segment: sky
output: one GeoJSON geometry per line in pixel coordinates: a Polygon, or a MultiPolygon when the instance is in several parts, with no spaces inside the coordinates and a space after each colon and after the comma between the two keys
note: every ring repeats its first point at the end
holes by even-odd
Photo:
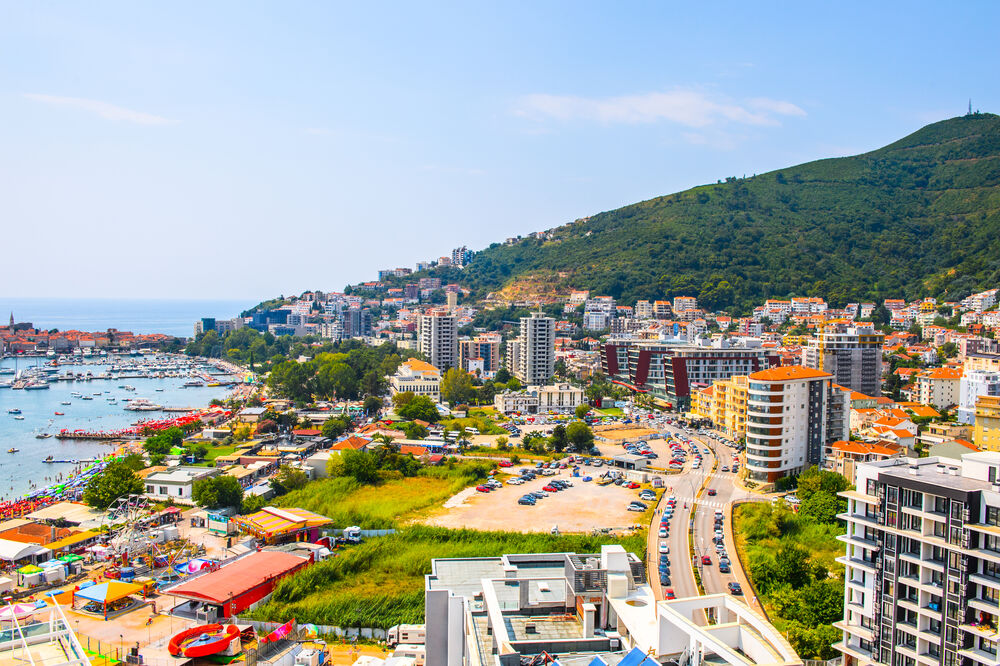
{"type": "Polygon", "coordinates": [[[321,2],[22,3],[0,0],[0,295],[21,297],[226,298],[257,300],[311,289],[332,290],[376,277],[376,271],[440,257],[462,244],[476,251],[509,236],[547,229],[580,217],[731,176],[749,175],[824,157],[856,154],[887,144],[929,123],[965,113],[969,98],[977,110],[999,111],[997,26],[1000,4],[989,2],[698,3],[658,2],[349,3],[321,2]]]}

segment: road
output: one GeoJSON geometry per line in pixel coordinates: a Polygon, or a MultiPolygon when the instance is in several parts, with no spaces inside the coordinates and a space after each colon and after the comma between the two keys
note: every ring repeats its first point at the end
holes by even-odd
{"type": "MultiPolygon", "coordinates": [[[[715,461],[711,455],[704,457],[701,468],[697,470],[692,469],[694,458],[690,451],[682,473],[664,476],[667,488],[662,494],[651,522],[648,539],[648,577],[656,599],[663,599],[664,588],[671,588],[678,599],[699,595],[689,557],[688,531],[695,506],[694,501],[715,461]],[[675,496],[677,501],[670,525],[669,536],[666,540],[669,547],[670,571],[670,586],[660,586],[658,572],[660,539],[658,533],[661,512],[670,496],[675,496]]],[[[679,429],[668,426],[667,431],[674,435],[683,434],[679,429]]],[[[664,464],[670,457],[660,453],[664,464]]]]}
{"type": "Polygon", "coordinates": [[[735,547],[732,526],[732,502],[749,501],[768,501],[764,497],[735,486],[736,475],[731,472],[723,472],[721,468],[731,466],[735,450],[711,438],[690,434],[673,427],[667,427],[669,433],[682,435],[693,441],[703,454],[702,467],[697,470],[692,469],[693,456],[689,454],[683,473],[665,477],[668,489],[660,499],[650,525],[648,543],[648,576],[656,598],[662,600],[664,587],[672,588],[677,599],[699,595],[694,573],[696,568],[706,594],[728,593],[728,583],[736,581],[747,591],[746,577],[735,554],[735,547]],[[671,494],[678,499],[667,540],[670,550],[670,586],[659,586],[658,562],[660,512],[671,494]],[[715,532],[715,513],[718,509],[723,511],[725,528],[723,544],[731,562],[731,573],[720,573],[718,565],[719,553],[713,540],[715,532]],[[690,531],[695,556],[690,559],[688,536],[690,531]],[[702,558],[705,554],[710,558],[711,564],[702,564],[702,558]],[[709,488],[716,492],[715,496],[708,495],[709,488]]]}

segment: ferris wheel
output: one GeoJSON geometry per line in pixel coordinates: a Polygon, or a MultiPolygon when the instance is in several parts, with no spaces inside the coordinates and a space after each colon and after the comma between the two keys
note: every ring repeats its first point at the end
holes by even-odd
{"type": "Polygon", "coordinates": [[[150,503],[144,495],[127,495],[119,498],[113,502],[106,512],[102,524],[102,531],[107,530],[108,536],[107,545],[113,557],[129,561],[133,557],[147,551],[152,543],[146,534],[146,528],[143,522],[150,514],[150,503]]]}

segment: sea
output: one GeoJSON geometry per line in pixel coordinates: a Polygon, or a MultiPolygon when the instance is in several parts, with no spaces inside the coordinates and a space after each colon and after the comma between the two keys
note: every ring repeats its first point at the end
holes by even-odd
{"type": "MultiPolygon", "coordinates": [[[[170,377],[166,378],[138,378],[79,381],[51,381],[47,390],[16,390],[0,387],[0,501],[16,498],[32,490],[64,480],[78,466],[72,463],[43,463],[50,454],[55,460],[80,460],[98,457],[114,451],[112,445],[101,442],[36,438],[39,433],[57,434],[61,429],[112,430],[128,426],[139,420],[167,418],[181,414],[162,412],[133,412],[124,410],[124,398],[138,399],[143,398],[166,407],[205,407],[215,398],[224,399],[231,389],[225,387],[183,387],[188,378],[170,377]],[[11,409],[20,409],[23,421],[8,413],[11,409]],[[72,396],[73,391],[91,398],[87,400],[72,396]],[[133,386],[136,391],[125,391],[124,385],[133,386]],[[116,404],[109,403],[109,398],[115,398],[116,404]],[[19,449],[11,454],[8,449],[19,449]]],[[[59,374],[70,372],[100,374],[108,367],[96,361],[59,366],[59,374]]],[[[19,368],[47,363],[45,358],[8,358],[0,361],[0,368],[19,368]]],[[[4,379],[10,379],[11,375],[0,375],[4,379]]],[[[112,327],[126,328],[126,324],[112,327]]],[[[147,321],[154,322],[151,314],[147,321]]]]}
{"type": "Polygon", "coordinates": [[[12,313],[16,322],[29,322],[39,329],[79,330],[88,332],[105,331],[110,328],[141,334],[159,333],[181,337],[192,337],[195,322],[205,316],[228,320],[256,305],[256,301],[234,300],[169,300],[147,299],[74,299],[7,297],[0,296],[0,322],[6,325],[12,313]]]}

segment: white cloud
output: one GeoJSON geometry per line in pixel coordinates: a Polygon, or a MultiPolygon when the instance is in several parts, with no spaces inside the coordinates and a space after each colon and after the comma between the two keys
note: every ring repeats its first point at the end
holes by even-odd
{"type": "Polygon", "coordinates": [[[666,121],[694,128],[700,128],[727,122],[749,125],[779,125],[776,116],[806,115],[801,108],[789,102],[764,98],[756,98],[741,104],[720,98],[713,98],[697,90],[676,89],[671,91],[602,98],[544,94],[532,94],[521,98],[514,112],[518,115],[539,119],[574,120],[579,119],[611,124],[636,124],[666,121]]]}
{"type": "Polygon", "coordinates": [[[143,125],[171,125],[180,122],[163,117],[130,109],[105,102],[83,98],[67,97],[33,93],[23,93],[24,97],[31,100],[55,106],[62,106],[85,111],[109,120],[122,121],[143,125]]]}
{"type": "Polygon", "coordinates": [[[317,127],[307,128],[304,130],[306,134],[321,136],[328,136],[333,135],[333,131],[327,128],[317,127]]]}
{"type": "Polygon", "coordinates": [[[806,112],[800,107],[790,102],[765,98],[753,98],[747,102],[752,107],[760,110],[773,112],[780,115],[805,116],[806,112]]]}

